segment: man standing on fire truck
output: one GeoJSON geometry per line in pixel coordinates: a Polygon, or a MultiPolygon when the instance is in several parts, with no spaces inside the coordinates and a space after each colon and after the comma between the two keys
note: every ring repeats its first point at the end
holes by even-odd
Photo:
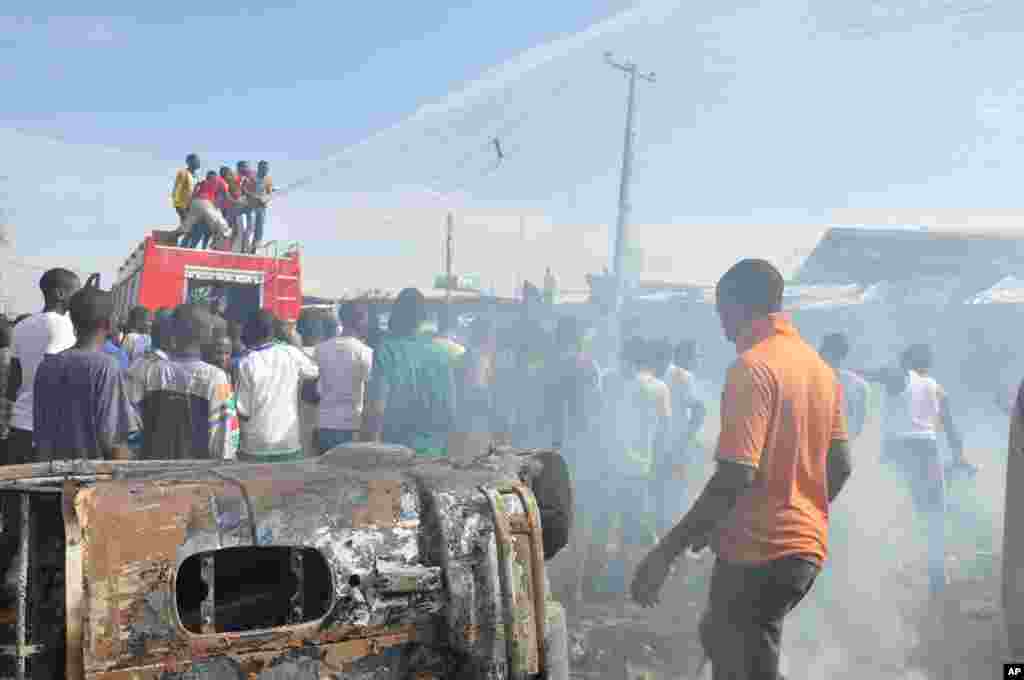
{"type": "Polygon", "coordinates": [[[189,210],[180,228],[180,232],[188,235],[186,247],[194,248],[199,247],[205,248],[212,237],[215,241],[230,236],[230,227],[217,205],[219,200],[229,194],[229,186],[215,171],[209,171],[205,179],[195,188],[189,210]]]}
{"type": "Polygon", "coordinates": [[[172,202],[179,218],[179,224],[184,223],[190,207],[194,188],[197,182],[197,174],[201,166],[200,160],[197,154],[191,153],[186,158],[186,167],[177,171],[172,192],[172,202]]]}

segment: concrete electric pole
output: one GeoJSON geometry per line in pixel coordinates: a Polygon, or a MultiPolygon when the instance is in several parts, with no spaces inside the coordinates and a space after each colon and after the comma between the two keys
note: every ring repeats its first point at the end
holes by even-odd
{"type": "MultiPolygon", "coordinates": [[[[9,213],[6,206],[10,197],[6,189],[8,177],[0,176],[0,252],[9,257],[12,244],[12,228],[9,221],[9,213]]],[[[0,315],[7,316],[10,312],[10,298],[8,289],[6,273],[8,268],[6,262],[0,268],[0,315]]]]}
{"type": "Polygon", "coordinates": [[[638,66],[631,62],[620,62],[615,60],[611,52],[606,52],[604,56],[608,65],[626,73],[628,77],[628,91],[624,145],[619,197],[619,202],[613,265],[613,272],[615,287],[615,297],[613,318],[615,339],[615,352],[618,353],[620,317],[624,294],[626,256],[628,248],[628,221],[630,208],[629,197],[633,159],[634,123],[636,84],[638,78],[654,83],[656,75],[652,72],[640,72],[638,66]]]}
{"type": "Polygon", "coordinates": [[[446,276],[445,299],[445,308],[444,331],[449,333],[450,329],[448,327],[451,322],[451,293],[453,285],[453,239],[454,217],[453,213],[449,211],[446,218],[446,236],[445,259],[446,276]]]}

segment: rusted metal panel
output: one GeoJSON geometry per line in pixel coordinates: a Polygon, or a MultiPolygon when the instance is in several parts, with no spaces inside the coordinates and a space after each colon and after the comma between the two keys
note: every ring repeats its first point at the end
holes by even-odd
{"type": "Polygon", "coordinates": [[[420,656],[419,662],[439,670],[436,679],[444,678],[449,660],[434,653],[418,651],[429,648],[422,642],[430,640],[419,635],[414,627],[406,627],[391,633],[377,634],[357,639],[314,646],[290,646],[276,651],[240,653],[227,649],[223,655],[183,659],[167,659],[160,663],[90,674],[87,680],[306,680],[352,680],[356,678],[373,679],[399,677],[403,654],[420,656]]]}
{"type": "Polygon", "coordinates": [[[66,680],[80,680],[84,677],[83,640],[83,622],[86,612],[83,589],[82,534],[74,503],[80,484],[73,481],[68,481],[63,484],[62,508],[65,531],[65,661],[66,680]]]}
{"type": "MultiPolygon", "coordinates": [[[[525,524],[519,521],[511,521],[511,528],[517,539],[517,560],[524,571],[524,593],[528,587],[532,602],[524,603],[530,610],[536,630],[537,650],[538,660],[545,659],[545,640],[546,636],[544,620],[549,592],[546,577],[540,513],[536,500],[528,488],[522,482],[516,482],[502,489],[506,494],[505,498],[517,499],[524,508],[525,524]]],[[[519,518],[518,513],[512,516],[515,520],[519,518]]]]}
{"type": "Polygon", "coordinates": [[[514,550],[514,541],[500,494],[497,490],[485,487],[481,490],[487,496],[495,523],[495,527],[502,622],[507,650],[509,677],[513,680],[525,680],[529,671],[529,650],[534,646],[529,621],[517,605],[521,604],[522,596],[516,576],[514,550]]]}
{"type": "Polygon", "coordinates": [[[67,589],[69,637],[76,638],[86,678],[113,679],[258,678],[264,680],[434,677],[458,680],[503,680],[535,674],[543,669],[546,590],[537,506],[527,487],[519,485],[528,457],[494,455],[465,464],[418,460],[399,448],[369,447],[364,457],[352,450],[304,461],[271,465],[182,466],[181,462],[140,466],[58,464],[33,471],[32,483],[61,471],[80,482],[65,487],[65,502],[79,527],[66,527],[68,577],[76,582],[67,589]],[[291,550],[282,571],[293,585],[279,610],[287,624],[263,630],[224,632],[217,620],[221,549],[265,546],[291,550]],[[182,625],[176,591],[179,568],[191,557],[207,561],[203,627],[193,634],[182,625]],[[302,551],[311,549],[322,555],[328,571],[326,614],[315,622],[304,619],[326,602],[308,600],[314,572],[302,551]],[[489,506],[489,494],[495,494],[497,512],[489,506]],[[502,605],[502,580],[510,600],[502,605]],[[511,655],[507,643],[520,641],[511,655]]]}
{"type": "Polygon", "coordinates": [[[20,495],[19,514],[19,541],[17,569],[17,611],[15,647],[15,670],[17,680],[25,680],[26,676],[28,651],[27,646],[27,630],[29,614],[28,588],[30,553],[33,546],[34,520],[31,511],[31,496],[26,493],[20,495]]]}
{"type": "Polygon", "coordinates": [[[182,641],[173,588],[177,568],[186,556],[205,551],[248,544],[247,519],[227,518],[228,509],[243,506],[236,488],[217,479],[211,482],[102,482],[80,491],[74,505],[83,530],[82,555],[88,617],[84,626],[84,657],[86,670],[94,671],[188,652],[188,646],[182,641]]]}

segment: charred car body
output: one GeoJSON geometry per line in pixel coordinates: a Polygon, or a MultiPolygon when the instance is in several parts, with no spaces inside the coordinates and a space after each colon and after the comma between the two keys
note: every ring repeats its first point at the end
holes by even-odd
{"type": "Polygon", "coordinates": [[[114,680],[284,680],[515,679],[568,677],[564,610],[549,597],[544,563],[565,544],[572,503],[568,476],[559,454],[551,452],[495,451],[472,462],[424,461],[398,446],[348,445],[311,460],[267,465],[226,464],[209,461],[141,462],[61,462],[0,468],[0,503],[6,559],[0,647],[0,677],[114,680]]]}

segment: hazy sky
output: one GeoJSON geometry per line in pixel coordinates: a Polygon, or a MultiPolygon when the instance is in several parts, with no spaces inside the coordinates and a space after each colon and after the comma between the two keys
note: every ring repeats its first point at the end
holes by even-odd
{"type": "Polygon", "coordinates": [[[191,5],[183,18],[180,4],[94,1],[83,18],[80,3],[7,1],[0,17],[0,72],[5,88],[0,114],[0,146],[6,153],[0,205],[14,229],[18,257],[35,265],[66,264],[107,271],[126,256],[148,228],[173,221],[168,186],[185,153],[197,150],[208,164],[268,158],[279,187],[312,176],[315,181],[281,198],[273,208],[270,237],[303,241],[310,286],[324,292],[364,285],[425,285],[440,265],[443,206],[454,206],[459,216],[457,262],[502,287],[551,263],[570,286],[607,258],[608,226],[615,218],[625,96],[624,76],[602,64],[603,51],[611,50],[657,72],[658,82],[639,86],[633,220],[645,251],[658,254],[658,276],[707,280],[732,259],[755,254],[781,259],[810,246],[832,209],[852,207],[1016,207],[1024,131],[1017,61],[1024,6],[1011,0],[845,2],[822,0],[698,3],[665,0],[631,3],[593,0],[419,3],[258,3],[245,8],[191,5]],[[498,167],[489,141],[501,138],[507,160],[498,167]],[[520,241],[520,215],[526,215],[526,245],[520,241]],[[714,222],[751,227],[708,228],[714,222]],[[455,194],[442,199],[424,190],[455,194]]]}

